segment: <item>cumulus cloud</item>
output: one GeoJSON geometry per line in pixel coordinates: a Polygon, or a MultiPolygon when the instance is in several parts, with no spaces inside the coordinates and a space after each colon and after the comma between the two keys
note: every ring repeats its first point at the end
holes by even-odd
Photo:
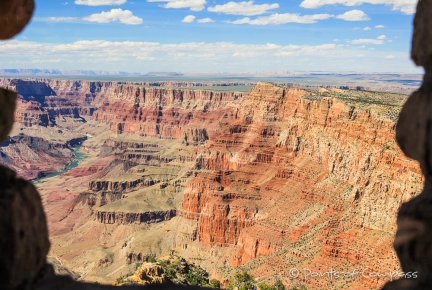
{"type": "Polygon", "coordinates": [[[213,7],[208,7],[208,12],[214,12],[235,15],[241,15],[250,16],[263,14],[267,12],[268,10],[280,8],[278,3],[268,4],[254,4],[254,1],[245,2],[247,1],[239,2],[233,2],[231,1],[227,3],[222,5],[217,5],[213,7]]]}
{"type": "Polygon", "coordinates": [[[383,71],[402,71],[413,67],[406,53],[388,52],[384,54],[380,51],[368,49],[368,44],[365,49],[353,44],[343,46],[333,42],[316,45],[279,45],[274,43],[260,44],[221,42],[202,42],[164,43],[150,42],[91,40],[72,42],[63,44],[30,42],[30,41],[11,40],[0,43],[0,62],[8,66],[33,67],[33,60],[41,67],[49,67],[50,62],[56,63],[55,67],[61,69],[119,70],[143,72],[155,70],[174,71],[204,71],[208,70],[231,71],[253,71],[274,69],[277,67],[295,70],[326,70],[330,67],[336,70],[351,70],[353,66],[359,71],[370,71],[370,67],[376,67],[376,59],[383,59],[387,55],[393,55],[399,59],[407,59],[406,63],[387,61],[385,66],[377,68],[383,71]],[[361,61],[357,61],[355,55],[365,54],[361,61]]]}
{"type": "Polygon", "coordinates": [[[233,21],[225,21],[226,23],[237,24],[237,25],[242,24],[249,24],[251,20],[249,17],[247,17],[233,21]]]}
{"type": "Polygon", "coordinates": [[[52,21],[60,22],[61,21],[71,21],[78,20],[78,18],[76,17],[50,17],[49,19],[52,21]]]}
{"type": "Polygon", "coordinates": [[[417,0],[302,0],[304,1],[299,5],[304,8],[318,8],[325,5],[333,5],[340,4],[346,6],[355,6],[363,4],[380,4],[393,5],[393,10],[398,10],[406,14],[411,14],[415,13],[415,9],[417,0]]]}
{"type": "Polygon", "coordinates": [[[365,27],[364,26],[363,30],[367,31],[372,29],[369,27],[365,27]]]}
{"type": "Polygon", "coordinates": [[[262,16],[252,20],[248,17],[234,21],[228,21],[228,23],[237,24],[263,25],[279,25],[289,23],[295,23],[308,24],[315,23],[319,20],[325,20],[333,17],[335,15],[327,14],[321,14],[305,15],[301,16],[300,14],[288,13],[280,14],[276,13],[268,16],[262,16]]]}
{"type": "MultiPolygon", "coordinates": [[[[224,21],[232,24],[239,24],[262,25],[279,25],[289,23],[293,23],[310,24],[315,23],[320,20],[324,20],[332,18],[336,18],[341,19],[348,21],[360,21],[369,20],[368,16],[364,12],[360,10],[352,10],[339,15],[327,14],[323,14],[301,15],[297,13],[286,13],[280,14],[276,13],[268,16],[261,16],[255,19],[252,19],[248,17],[243,18],[233,21],[224,21]]],[[[353,28],[356,29],[362,29],[360,28],[353,28]]]]}
{"type": "Polygon", "coordinates": [[[193,15],[189,15],[185,17],[181,22],[188,23],[192,23],[195,19],[196,17],[193,15]]]}
{"type": "Polygon", "coordinates": [[[384,41],[386,37],[385,35],[381,35],[375,39],[359,39],[353,40],[349,43],[356,44],[375,44],[379,45],[380,44],[384,44],[384,41]]]}
{"type": "Polygon", "coordinates": [[[383,25],[377,25],[373,28],[382,29],[380,28],[385,28],[385,26],[383,25]]]}
{"type": "Polygon", "coordinates": [[[103,23],[107,23],[119,20],[122,23],[130,25],[135,25],[142,24],[143,20],[143,19],[133,15],[133,13],[129,10],[123,10],[119,8],[117,9],[111,9],[110,11],[106,12],[104,11],[100,13],[93,14],[82,19],[85,21],[103,23]]]}
{"type": "Polygon", "coordinates": [[[327,54],[327,50],[331,50],[336,48],[336,44],[326,44],[322,45],[318,45],[316,46],[304,45],[300,46],[296,45],[289,45],[283,48],[283,50],[278,52],[274,53],[275,56],[290,56],[311,55],[323,55],[327,54]]]}
{"type": "Polygon", "coordinates": [[[392,59],[396,57],[392,55],[388,55],[384,57],[387,59],[392,59]]]}
{"type": "Polygon", "coordinates": [[[357,40],[352,40],[351,43],[354,44],[382,44],[384,43],[383,40],[373,39],[355,39],[357,40]]]}
{"type": "Polygon", "coordinates": [[[210,18],[204,18],[202,19],[198,19],[197,22],[200,23],[205,23],[216,22],[210,18]]]}
{"type": "Polygon", "coordinates": [[[190,10],[195,11],[200,11],[204,9],[204,5],[206,4],[206,0],[146,0],[149,2],[166,2],[166,4],[162,5],[162,7],[167,8],[190,8],[190,10]]]}
{"type": "Polygon", "coordinates": [[[337,48],[335,44],[307,45],[288,45],[284,46],[270,43],[260,45],[240,44],[236,44],[229,42],[206,43],[202,42],[194,42],[174,44],[162,44],[154,42],[134,42],[130,41],[120,42],[114,42],[102,40],[84,40],[66,44],[42,44],[31,42],[13,41],[6,43],[0,43],[0,56],[3,55],[28,57],[33,60],[41,58],[71,60],[72,55],[75,60],[80,59],[90,59],[94,62],[110,58],[122,59],[131,58],[137,60],[154,60],[158,54],[168,54],[185,57],[216,57],[221,58],[234,56],[239,57],[249,57],[261,55],[269,57],[276,56],[324,55],[337,48]]]}
{"type": "Polygon", "coordinates": [[[336,18],[341,19],[348,21],[363,21],[370,20],[370,19],[363,11],[359,10],[352,10],[336,16],[336,18]]]}
{"type": "Polygon", "coordinates": [[[96,6],[109,5],[119,5],[123,4],[127,2],[126,0],[75,0],[75,2],[74,3],[78,5],[96,6]]]}

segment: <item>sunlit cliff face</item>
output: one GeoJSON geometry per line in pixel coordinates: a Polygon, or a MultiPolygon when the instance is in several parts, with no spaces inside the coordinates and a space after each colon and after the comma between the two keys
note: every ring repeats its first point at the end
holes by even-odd
{"type": "MultiPolygon", "coordinates": [[[[17,116],[21,116],[18,132],[31,135],[38,128],[39,138],[62,140],[87,136],[80,150],[86,156],[78,166],[59,176],[37,184],[45,203],[53,244],[51,256],[59,257],[67,267],[79,273],[85,270],[88,280],[110,281],[110,273],[132,258],[173,250],[190,261],[197,261],[215,277],[224,280],[240,265],[259,278],[280,277],[287,286],[292,283],[286,270],[293,267],[315,271],[333,267],[348,272],[351,268],[370,267],[372,262],[375,273],[397,268],[397,261],[390,249],[395,229],[395,214],[400,204],[418,192],[421,183],[418,165],[403,156],[394,143],[394,119],[405,97],[394,94],[336,90],[317,93],[260,83],[247,94],[156,88],[150,89],[128,84],[63,81],[48,81],[49,85],[57,96],[46,97],[44,104],[21,98],[17,116]],[[41,112],[45,112],[51,124],[40,124],[41,112]],[[81,267],[83,262],[97,259],[105,262],[81,267]]],[[[350,281],[352,289],[377,288],[386,280],[359,278],[350,281]]],[[[328,287],[328,280],[308,281],[310,287],[328,287]]]]}

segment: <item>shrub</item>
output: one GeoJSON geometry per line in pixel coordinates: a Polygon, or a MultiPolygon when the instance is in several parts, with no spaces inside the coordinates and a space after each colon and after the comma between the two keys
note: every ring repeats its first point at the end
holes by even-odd
{"type": "Polygon", "coordinates": [[[192,273],[194,272],[186,274],[186,277],[185,277],[188,284],[194,286],[199,286],[207,284],[206,282],[207,282],[203,276],[198,273],[192,273]]]}
{"type": "Polygon", "coordinates": [[[250,274],[245,271],[238,273],[229,281],[229,282],[227,286],[227,290],[232,290],[236,287],[240,290],[246,290],[252,288],[254,284],[254,277],[250,274]]]}
{"type": "Polygon", "coordinates": [[[212,279],[209,281],[209,285],[211,288],[215,288],[219,289],[221,285],[220,281],[216,279],[212,279]]]}
{"type": "Polygon", "coordinates": [[[275,284],[274,285],[275,289],[278,290],[284,290],[286,289],[284,285],[281,281],[282,280],[277,280],[275,284]]]}
{"type": "Polygon", "coordinates": [[[256,286],[258,286],[260,290],[276,290],[275,286],[270,285],[265,283],[266,282],[260,282],[262,283],[258,283],[258,285],[256,286]]]}

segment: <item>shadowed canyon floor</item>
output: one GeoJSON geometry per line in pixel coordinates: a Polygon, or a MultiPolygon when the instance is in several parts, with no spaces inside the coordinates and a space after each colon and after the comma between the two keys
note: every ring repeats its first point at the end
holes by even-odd
{"type": "Polygon", "coordinates": [[[290,277],[290,268],[307,269],[318,272],[336,271],[351,272],[356,269],[385,274],[399,269],[396,256],[391,250],[395,229],[396,212],[401,204],[414,196],[423,187],[418,163],[407,159],[397,147],[394,138],[395,121],[406,96],[389,93],[323,89],[313,92],[261,82],[247,93],[145,87],[130,83],[59,80],[30,81],[1,78],[0,84],[15,90],[21,95],[18,104],[15,127],[7,142],[0,146],[0,161],[15,170],[23,177],[33,179],[62,170],[76,158],[75,147],[85,156],[77,166],[57,176],[41,180],[36,185],[42,196],[48,220],[52,244],[49,258],[59,267],[64,267],[83,280],[110,283],[123,274],[133,271],[136,263],[150,257],[175,253],[207,270],[211,276],[225,282],[240,269],[246,270],[261,280],[272,281],[279,279],[288,287],[300,282],[310,289],[379,289],[390,277],[371,278],[360,275],[342,279],[290,277]]]}

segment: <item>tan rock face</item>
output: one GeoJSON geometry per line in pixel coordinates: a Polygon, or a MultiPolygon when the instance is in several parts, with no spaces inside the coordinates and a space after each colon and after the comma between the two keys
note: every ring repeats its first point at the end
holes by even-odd
{"type": "MultiPolygon", "coordinates": [[[[148,263],[144,262],[136,271],[132,276],[126,278],[123,282],[129,281],[139,285],[146,285],[163,284],[169,282],[165,274],[164,270],[161,266],[154,263],[148,263]]],[[[118,284],[121,285],[121,283],[118,284]]]]}

